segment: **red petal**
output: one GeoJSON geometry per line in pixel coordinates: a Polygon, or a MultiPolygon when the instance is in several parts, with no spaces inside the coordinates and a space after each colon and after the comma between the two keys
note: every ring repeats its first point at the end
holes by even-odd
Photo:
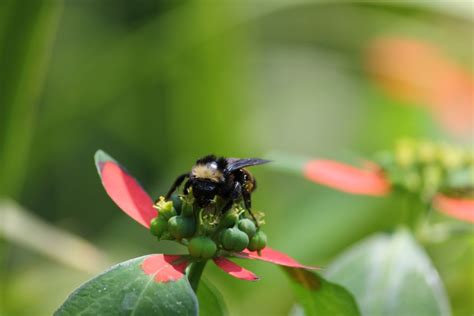
{"type": "Polygon", "coordinates": [[[187,260],[181,256],[174,255],[170,255],[156,254],[148,257],[144,260],[141,266],[143,271],[148,275],[153,275],[156,282],[162,282],[175,281],[181,279],[184,275],[185,270],[188,264],[187,260]]]}
{"type": "Polygon", "coordinates": [[[260,256],[256,251],[254,252],[247,250],[245,250],[242,252],[235,255],[242,258],[252,259],[256,259],[276,264],[289,267],[311,269],[319,269],[319,267],[309,266],[303,265],[296,261],[296,260],[285,254],[268,247],[267,247],[260,251],[260,256]]]}
{"type": "Polygon", "coordinates": [[[474,199],[466,199],[452,198],[442,195],[437,195],[434,199],[433,203],[435,208],[441,212],[447,215],[461,220],[470,222],[474,224],[474,199]]]}
{"type": "Polygon", "coordinates": [[[125,213],[144,226],[149,228],[151,220],[157,216],[157,212],[153,207],[153,202],[149,195],[142,188],[135,179],[122,169],[118,163],[101,151],[96,154],[96,162],[98,170],[102,180],[103,185],[106,191],[111,198],[125,213]]]}
{"type": "Polygon", "coordinates": [[[310,180],[348,193],[368,195],[379,196],[387,194],[390,190],[390,185],[386,178],[377,170],[373,170],[373,168],[366,170],[360,169],[334,161],[328,160],[313,160],[306,163],[304,166],[303,172],[305,177],[310,180]]]}
{"type": "Polygon", "coordinates": [[[214,262],[217,266],[230,275],[236,278],[244,280],[255,281],[259,280],[259,279],[255,274],[250,271],[245,269],[231,261],[223,257],[218,257],[213,259],[214,262]]]}

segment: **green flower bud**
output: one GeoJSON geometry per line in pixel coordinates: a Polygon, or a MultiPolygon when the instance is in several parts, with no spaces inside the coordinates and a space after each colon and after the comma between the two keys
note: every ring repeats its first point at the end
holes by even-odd
{"type": "Polygon", "coordinates": [[[215,254],[217,250],[217,246],[213,240],[207,237],[196,237],[191,240],[188,245],[188,250],[190,255],[197,258],[208,259],[212,258],[215,254]]]}
{"type": "Polygon", "coordinates": [[[231,251],[239,252],[243,250],[248,246],[249,242],[249,238],[246,233],[245,233],[241,231],[237,228],[228,228],[222,233],[222,237],[221,241],[224,248],[231,251]]]}
{"type": "Polygon", "coordinates": [[[220,243],[221,245],[222,243],[223,237],[226,230],[227,229],[225,229],[218,231],[217,238],[217,239],[220,243]]]}
{"type": "Polygon", "coordinates": [[[171,201],[173,202],[173,206],[176,211],[179,212],[181,211],[182,206],[183,202],[181,197],[179,195],[175,194],[174,193],[171,197],[171,201]]]}
{"type": "Polygon", "coordinates": [[[235,211],[228,211],[222,219],[221,222],[221,227],[226,227],[226,228],[234,226],[238,220],[239,216],[235,211]]]}
{"type": "Polygon", "coordinates": [[[177,215],[177,213],[175,209],[173,208],[170,209],[165,211],[163,211],[158,214],[164,218],[169,219],[177,215]]]}
{"type": "Polygon", "coordinates": [[[158,237],[161,237],[164,232],[168,229],[168,221],[164,218],[162,216],[158,216],[151,221],[150,226],[150,230],[152,234],[158,237]]]}
{"type": "Polygon", "coordinates": [[[267,244],[267,238],[266,234],[262,231],[258,231],[251,239],[247,248],[251,251],[257,251],[261,250],[265,248],[267,244]]]}
{"type": "Polygon", "coordinates": [[[194,212],[193,205],[190,203],[186,201],[184,201],[182,205],[181,214],[182,216],[189,217],[193,216],[194,212]]]}
{"type": "Polygon", "coordinates": [[[238,226],[239,229],[247,234],[249,238],[251,238],[255,235],[256,231],[256,227],[254,223],[250,219],[246,219],[246,218],[239,221],[238,226]]]}
{"type": "Polygon", "coordinates": [[[174,207],[173,206],[173,201],[166,201],[164,197],[162,195],[159,200],[154,206],[158,211],[159,215],[164,217],[164,218],[168,219],[176,215],[176,211],[174,207]]]}
{"type": "Polygon", "coordinates": [[[179,240],[193,236],[196,230],[196,226],[193,218],[184,217],[178,216],[174,216],[168,220],[168,229],[172,236],[179,240]]]}
{"type": "Polygon", "coordinates": [[[159,213],[162,216],[167,219],[169,219],[177,215],[177,213],[173,206],[171,209],[167,209],[159,213]]]}

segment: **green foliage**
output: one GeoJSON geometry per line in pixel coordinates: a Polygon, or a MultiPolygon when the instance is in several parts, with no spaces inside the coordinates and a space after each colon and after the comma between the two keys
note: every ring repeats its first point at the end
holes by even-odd
{"type": "Polygon", "coordinates": [[[319,315],[335,315],[356,316],[360,315],[356,302],[350,292],[340,285],[329,282],[323,278],[318,274],[314,272],[302,269],[288,268],[284,268],[290,278],[294,289],[297,300],[304,310],[306,316],[319,315]]]}
{"type": "Polygon", "coordinates": [[[36,1],[20,0],[5,0],[0,5],[0,85],[1,89],[0,98],[0,175],[0,195],[17,196],[26,176],[26,168],[32,140],[37,113],[37,108],[52,47],[62,7],[62,0],[40,0],[36,1]]]}
{"type": "Polygon", "coordinates": [[[199,304],[199,315],[206,316],[224,316],[228,315],[227,308],[221,295],[218,291],[209,281],[205,280],[201,280],[199,286],[197,293],[199,304]]]}
{"type": "Polygon", "coordinates": [[[146,275],[140,267],[146,256],[120,263],[109,270],[85,283],[70,295],[61,307],[55,312],[54,316],[93,315],[141,315],[145,316],[154,315],[197,315],[198,307],[197,299],[186,277],[179,280],[165,283],[159,283],[153,280],[154,275],[146,275]]]}
{"type": "Polygon", "coordinates": [[[333,280],[343,285],[353,293],[364,315],[450,315],[450,308],[444,288],[437,272],[433,266],[430,259],[408,231],[401,229],[391,235],[378,234],[357,244],[333,262],[328,269],[326,275],[333,280]]]}

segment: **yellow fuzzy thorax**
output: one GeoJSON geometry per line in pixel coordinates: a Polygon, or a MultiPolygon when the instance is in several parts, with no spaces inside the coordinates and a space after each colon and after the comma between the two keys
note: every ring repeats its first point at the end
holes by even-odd
{"type": "Polygon", "coordinates": [[[224,181],[223,173],[220,170],[212,168],[206,164],[207,165],[203,165],[199,164],[199,165],[194,166],[191,173],[194,177],[202,179],[207,179],[214,182],[220,182],[224,181]]]}

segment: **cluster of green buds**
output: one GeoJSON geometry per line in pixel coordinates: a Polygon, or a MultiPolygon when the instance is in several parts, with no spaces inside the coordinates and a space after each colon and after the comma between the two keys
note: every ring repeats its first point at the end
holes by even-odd
{"type": "Polygon", "coordinates": [[[217,196],[210,205],[204,208],[199,208],[195,202],[192,193],[184,195],[175,195],[168,201],[162,196],[154,206],[158,211],[158,216],[151,221],[150,232],[160,240],[173,240],[187,246],[190,256],[200,259],[208,259],[228,253],[240,252],[246,249],[253,251],[259,251],[266,247],[267,241],[266,234],[259,228],[264,224],[262,212],[255,213],[255,221],[241,204],[236,203],[228,210],[222,213],[222,206],[224,202],[217,196]]]}
{"type": "Polygon", "coordinates": [[[377,161],[390,179],[394,186],[414,193],[421,194],[422,197],[429,199],[436,193],[440,192],[455,196],[470,197],[474,195],[474,153],[471,149],[455,147],[454,146],[426,141],[422,141],[411,139],[403,139],[397,143],[394,152],[384,152],[379,155],[377,161]]]}

